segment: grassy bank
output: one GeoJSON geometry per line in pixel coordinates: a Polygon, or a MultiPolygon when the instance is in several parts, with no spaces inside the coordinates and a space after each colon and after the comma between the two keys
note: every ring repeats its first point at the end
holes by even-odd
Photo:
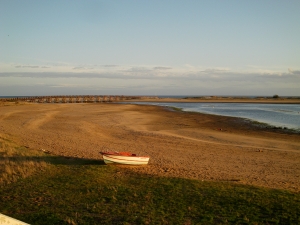
{"type": "Polygon", "coordinates": [[[1,162],[13,161],[12,167],[19,167],[18,171],[30,171],[28,174],[24,172],[9,172],[9,167],[1,174],[2,180],[0,192],[0,212],[31,224],[300,224],[300,194],[287,191],[267,189],[222,182],[209,182],[175,178],[165,178],[135,174],[125,167],[109,166],[104,165],[102,161],[73,158],[68,158],[49,155],[42,152],[31,150],[25,147],[20,147],[4,139],[0,138],[1,162]]]}

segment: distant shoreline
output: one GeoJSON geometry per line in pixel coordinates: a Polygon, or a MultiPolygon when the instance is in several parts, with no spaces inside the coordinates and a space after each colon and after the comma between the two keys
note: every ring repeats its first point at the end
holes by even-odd
{"type": "Polygon", "coordinates": [[[291,130],[288,132],[299,133],[300,131],[300,124],[298,120],[300,111],[299,104],[274,104],[270,102],[266,104],[261,102],[250,103],[230,102],[231,103],[223,102],[183,102],[175,101],[171,102],[163,101],[137,101],[133,102],[123,102],[119,104],[151,105],[155,105],[164,107],[168,107],[177,111],[194,112],[199,113],[203,113],[213,115],[226,116],[238,118],[241,118],[252,121],[255,124],[261,126],[268,127],[271,129],[278,129],[291,130]],[[293,112],[297,115],[291,115],[285,113],[278,115],[282,112],[293,112]]]}
{"type": "Polygon", "coordinates": [[[300,98],[269,98],[245,98],[223,97],[217,97],[205,98],[201,97],[197,98],[198,97],[177,98],[166,98],[154,97],[152,98],[146,97],[140,99],[136,99],[124,100],[124,102],[163,102],[168,103],[166,102],[187,103],[252,103],[273,104],[300,104],[300,98]]]}
{"type": "Polygon", "coordinates": [[[0,96],[0,101],[7,102],[25,101],[29,102],[50,103],[76,103],[83,102],[87,103],[100,102],[154,102],[185,103],[251,103],[274,104],[300,104],[300,97],[293,96],[275,97],[260,97],[250,96],[246,97],[236,96],[238,97],[230,96],[201,96],[197,97],[179,96],[131,96],[99,95],[64,95],[60,96],[0,96]]]}

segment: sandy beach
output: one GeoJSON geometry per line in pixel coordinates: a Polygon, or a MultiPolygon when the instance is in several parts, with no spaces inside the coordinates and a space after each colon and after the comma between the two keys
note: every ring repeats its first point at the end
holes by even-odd
{"type": "Polygon", "coordinates": [[[300,192],[300,135],[283,130],[276,130],[251,125],[250,122],[237,118],[173,111],[166,108],[154,106],[115,104],[111,103],[41,104],[0,104],[0,132],[19,144],[34,149],[48,151],[52,154],[70,157],[97,159],[103,160],[98,151],[130,151],[142,155],[149,155],[151,158],[148,166],[138,167],[125,167],[131,171],[162,176],[180,177],[193,179],[232,182],[275,188],[284,189],[300,192]]]}

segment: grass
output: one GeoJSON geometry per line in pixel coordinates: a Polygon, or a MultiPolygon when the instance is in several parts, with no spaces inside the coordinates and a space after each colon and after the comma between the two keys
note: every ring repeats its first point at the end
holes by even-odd
{"type": "Polygon", "coordinates": [[[300,224],[300,194],[287,191],[261,188],[224,182],[210,182],[176,178],[166,178],[136,174],[123,167],[111,166],[104,165],[102,161],[53,156],[25,148],[21,148],[7,140],[0,139],[1,153],[1,162],[10,157],[19,157],[15,162],[19,169],[31,167],[21,162],[29,161],[37,163],[39,170],[33,169],[28,175],[16,177],[12,182],[3,183],[0,189],[0,212],[31,224],[178,224],[300,224]]]}
{"type": "Polygon", "coordinates": [[[20,147],[15,144],[7,139],[2,135],[0,135],[0,185],[6,185],[10,183],[14,182],[21,178],[25,178],[34,174],[39,171],[43,171],[47,167],[47,163],[40,158],[43,154],[36,151],[29,150],[25,147],[20,147]]]}

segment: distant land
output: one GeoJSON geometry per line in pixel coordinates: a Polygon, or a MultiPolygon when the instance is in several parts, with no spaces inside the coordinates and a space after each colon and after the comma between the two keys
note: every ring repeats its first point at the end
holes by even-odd
{"type": "Polygon", "coordinates": [[[120,95],[55,95],[51,96],[0,96],[0,102],[21,102],[44,103],[88,103],[111,102],[132,102],[136,101],[141,102],[141,101],[148,102],[203,102],[226,103],[259,103],[282,104],[300,104],[300,96],[280,96],[276,95],[272,96],[174,96],[170,95],[170,96],[165,95],[157,96],[136,96],[128,95],[130,96],[120,95]]]}

